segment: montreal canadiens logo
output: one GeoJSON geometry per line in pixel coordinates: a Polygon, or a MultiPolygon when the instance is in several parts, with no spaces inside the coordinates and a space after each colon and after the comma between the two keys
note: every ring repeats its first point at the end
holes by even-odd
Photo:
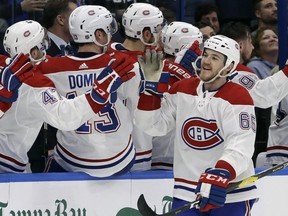
{"type": "Polygon", "coordinates": [[[218,128],[215,120],[208,120],[200,118],[189,118],[184,122],[182,127],[181,134],[183,141],[191,148],[199,150],[203,150],[212,148],[222,143],[224,139],[220,136],[219,132],[219,128],[218,128]]]}
{"type": "Polygon", "coordinates": [[[89,10],[88,13],[88,15],[92,16],[95,15],[95,11],[93,10],[89,10]]]}
{"type": "Polygon", "coordinates": [[[25,31],[23,35],[25,36],[23,37],[28,37],[31,33],[28,29],[27,31],[25,31]]]}
{"type": "Polygon", "coordinates": [[[143,12],[143,16],[144,14],[146,16],[150,14],[150,11],[148,10],[143,10],[142,14],[143,12]]]}

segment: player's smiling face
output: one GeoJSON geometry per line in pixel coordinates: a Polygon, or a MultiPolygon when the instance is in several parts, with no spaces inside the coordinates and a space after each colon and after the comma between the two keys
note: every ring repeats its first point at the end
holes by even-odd
{"type": "Polygon", "coordinates": [[[208,81],[215,77],[218,73],[224,66],[226,59],[224,55],[218,52],[206,48],[203,53],[202,57],[201,66],[201,71],[199,75],[200,79],[205,82],[206,81],[208,81]]]}

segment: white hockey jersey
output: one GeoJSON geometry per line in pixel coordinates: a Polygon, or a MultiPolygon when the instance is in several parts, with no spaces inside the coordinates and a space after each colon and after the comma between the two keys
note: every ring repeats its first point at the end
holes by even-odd
{"type": "MultiPolygon", "coordinates": [[[[163,100],[156,96],[141,95],[135,115],[135,123],[152,136],[160,136],[169,133],[172,129],[176,129],[175,142],[174,165],[174,197],[190,201],[195,200],[196,196],[194,193],[200,175],[209,167],[221,167],[229,170],[231,174],[236,178],[232,181],[239,181],[254,174],[254,169],[252,159],[255,138],[256,122],[253,102],[248,92],[241,86],[232,82],[228,82],[216,91],[204,91],[203,83],[196,78],[182,80],[173,85],[163,100]]],[[[253,184],[241,189],[235,190],[231,193],[227,195],[227,202],[236,202],[251,199],[257,197],[255,187],[253,184]]]]}
{"type": "Polygon", "coordinates": [[[288,96],[286,96],[279,104],[277,108],[276,115],[276,120],[270,125],[269,129],[269,133],[267,145],[267,152],[266,156],[267,158],[267,162],[269,165],[273,165],[284,162],[288,160],[288,145],[287,140],[288,118],[288,96]]]}
{"type": "MultiPolygon", "coordinates": [[[[133,129],[132,134],[133,142],[136,150],[136,154],[135,163],[133,167],[132,166],[132,170],[143,170],[149,170],[151,169],[152,147],[152,136],[151,136],[147,134],[141,129],[136,125],[133,125],[133,129]]],[[[138,70],[135,70],[135,72],[139,77],[141,72],[140,73],[139,65],[137,61],[137,56],[142,54],[143,56],[144,52],[138,51],[130,51],[124,48],[122,44],[120,43],[112,43],[110,46],[110,51],[111,53],[115,52],[119,52],[123,54],[127,55],[134,59],[137,66],[138,70]]],[[[135,110],[137,105],[139,96],[137,96],[136,100],[132,100],[127,101],[126,105],[129,110],[130,110],[132,119],[133,119],[134,113],[135,110]]],[[[140,78],[139,80],[138,79],[139,83],[134,85],[138,87],[140,82],[140,78]]],[[[138,88],[137,91],[138,93],[138,88]]]]}
{"type": "MultiPolygon", "coordinates": [[[[58,130],[57,135],[57,144],[54,150],[54,158],[65,170],[73,172],[84,172],[92,176],[101,177],[105,177],[110,176],[120,171],[128,165],[135,158],[135,149],[131,138],[132,126],[132,120],[130,112],[124,104],[122,100],[138,97],[138,84],[140,77],[135,76],[130,80],[122,84],[117,91],[117,101],[112,105],[107,106],[88,120],[88,121],[74,131],[68,131],[58,130]]],[[[44,74],[53,80],[61,95],[70,98],[85,94],[86,91],[90,89],[94,80],[108,64],[115,55],[111,56],[107,54],[96,55],[92,53],[78,53],[82,57],[69,56],[52,58],[38,66],[44,74]]]]}
{"type": "MultiPolygon", "coordinates": [[[[4,115],[0,120],[0,173],[15,173],[24,172],[28,159],[27,153],[32,146],[44,122],[62,130],[72,130],[77,128],[92,116],[95,115],[89,103],[84,94],[83,95],[73,100],[69,100],[62,98],[56,90],[52,81],[39,72],[35,70],[34,76],[27,80],[25,84],[23,83],[19,90],[18,100],[12,104],[12,106],[4,115]]],[[[103,108],[102,104],[99,108],[103,108]]]]}

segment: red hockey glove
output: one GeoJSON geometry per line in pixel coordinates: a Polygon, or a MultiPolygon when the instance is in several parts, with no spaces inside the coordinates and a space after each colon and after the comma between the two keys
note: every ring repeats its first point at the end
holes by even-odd
{"type": "Polygon", "coordinates": [[[28,61],[30,61],[28,56],[23,54],[24,53],[19,53],[21,54],[16,55],[6,67],[4,67],[0,73],[0,83],[9,91],[14,91],[18,89],[24,81],[33,75],[33,65],[28,61]]]}
{"type": "Polygon", "coordinates": [[[196,198],[200,199],[200,211],[204,211],[202,212],[208,211],[214,208],[218,208],[223,206],[226,200],[226,189],[228,185],[230,176],[230,172],[224,169],[214,168],[213,169],[209,169],[204,173],[200,176],[197,187],[195,191],[195,193],[199,196],[196,198]]]}
{"type": "Polygon", "coordinates": [[[135,76],[135,72],[132,71],[132,70],[134,67],[133,63],[135,62],[133,59],[125,55],[120,55],[120,54],[116,56],[116,60],[112,63],[111,68],[113,70],[118,74],[123,82],[125,82],[129,80],[135,76]]]}
{"type": "Polygon", "coordinates": [[[172,77],[174,77],[178,79],[179,80],[185,79],[193,77],[193,75],[190,71],[183,67],[179,64],[175,62],[165,62],[164,71],[168,71],[172,77]]]}

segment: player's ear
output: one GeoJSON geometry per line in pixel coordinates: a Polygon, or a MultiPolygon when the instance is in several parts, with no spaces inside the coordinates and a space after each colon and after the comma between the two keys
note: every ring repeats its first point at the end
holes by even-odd
{"type": "Polygon", "coordinates": [[[142,33],[142,36],[145,42],[149,42],[153,36],[153,35],[150,30],[149,28],[145,28],[142,33]]]}
{"type": "Polygon", "coordinates": [[[105,44],[107,41],[107,36],[105,32],[101,30],[97,29],[94,34],[95,34],[96,41],[100,43],[101,44],[105,44]]]}
{"type": "Polygon", "coordinates": [[[240,54],[243,49],[243,41],[238,41],[239,46],[240,50],[240,54]]]}

